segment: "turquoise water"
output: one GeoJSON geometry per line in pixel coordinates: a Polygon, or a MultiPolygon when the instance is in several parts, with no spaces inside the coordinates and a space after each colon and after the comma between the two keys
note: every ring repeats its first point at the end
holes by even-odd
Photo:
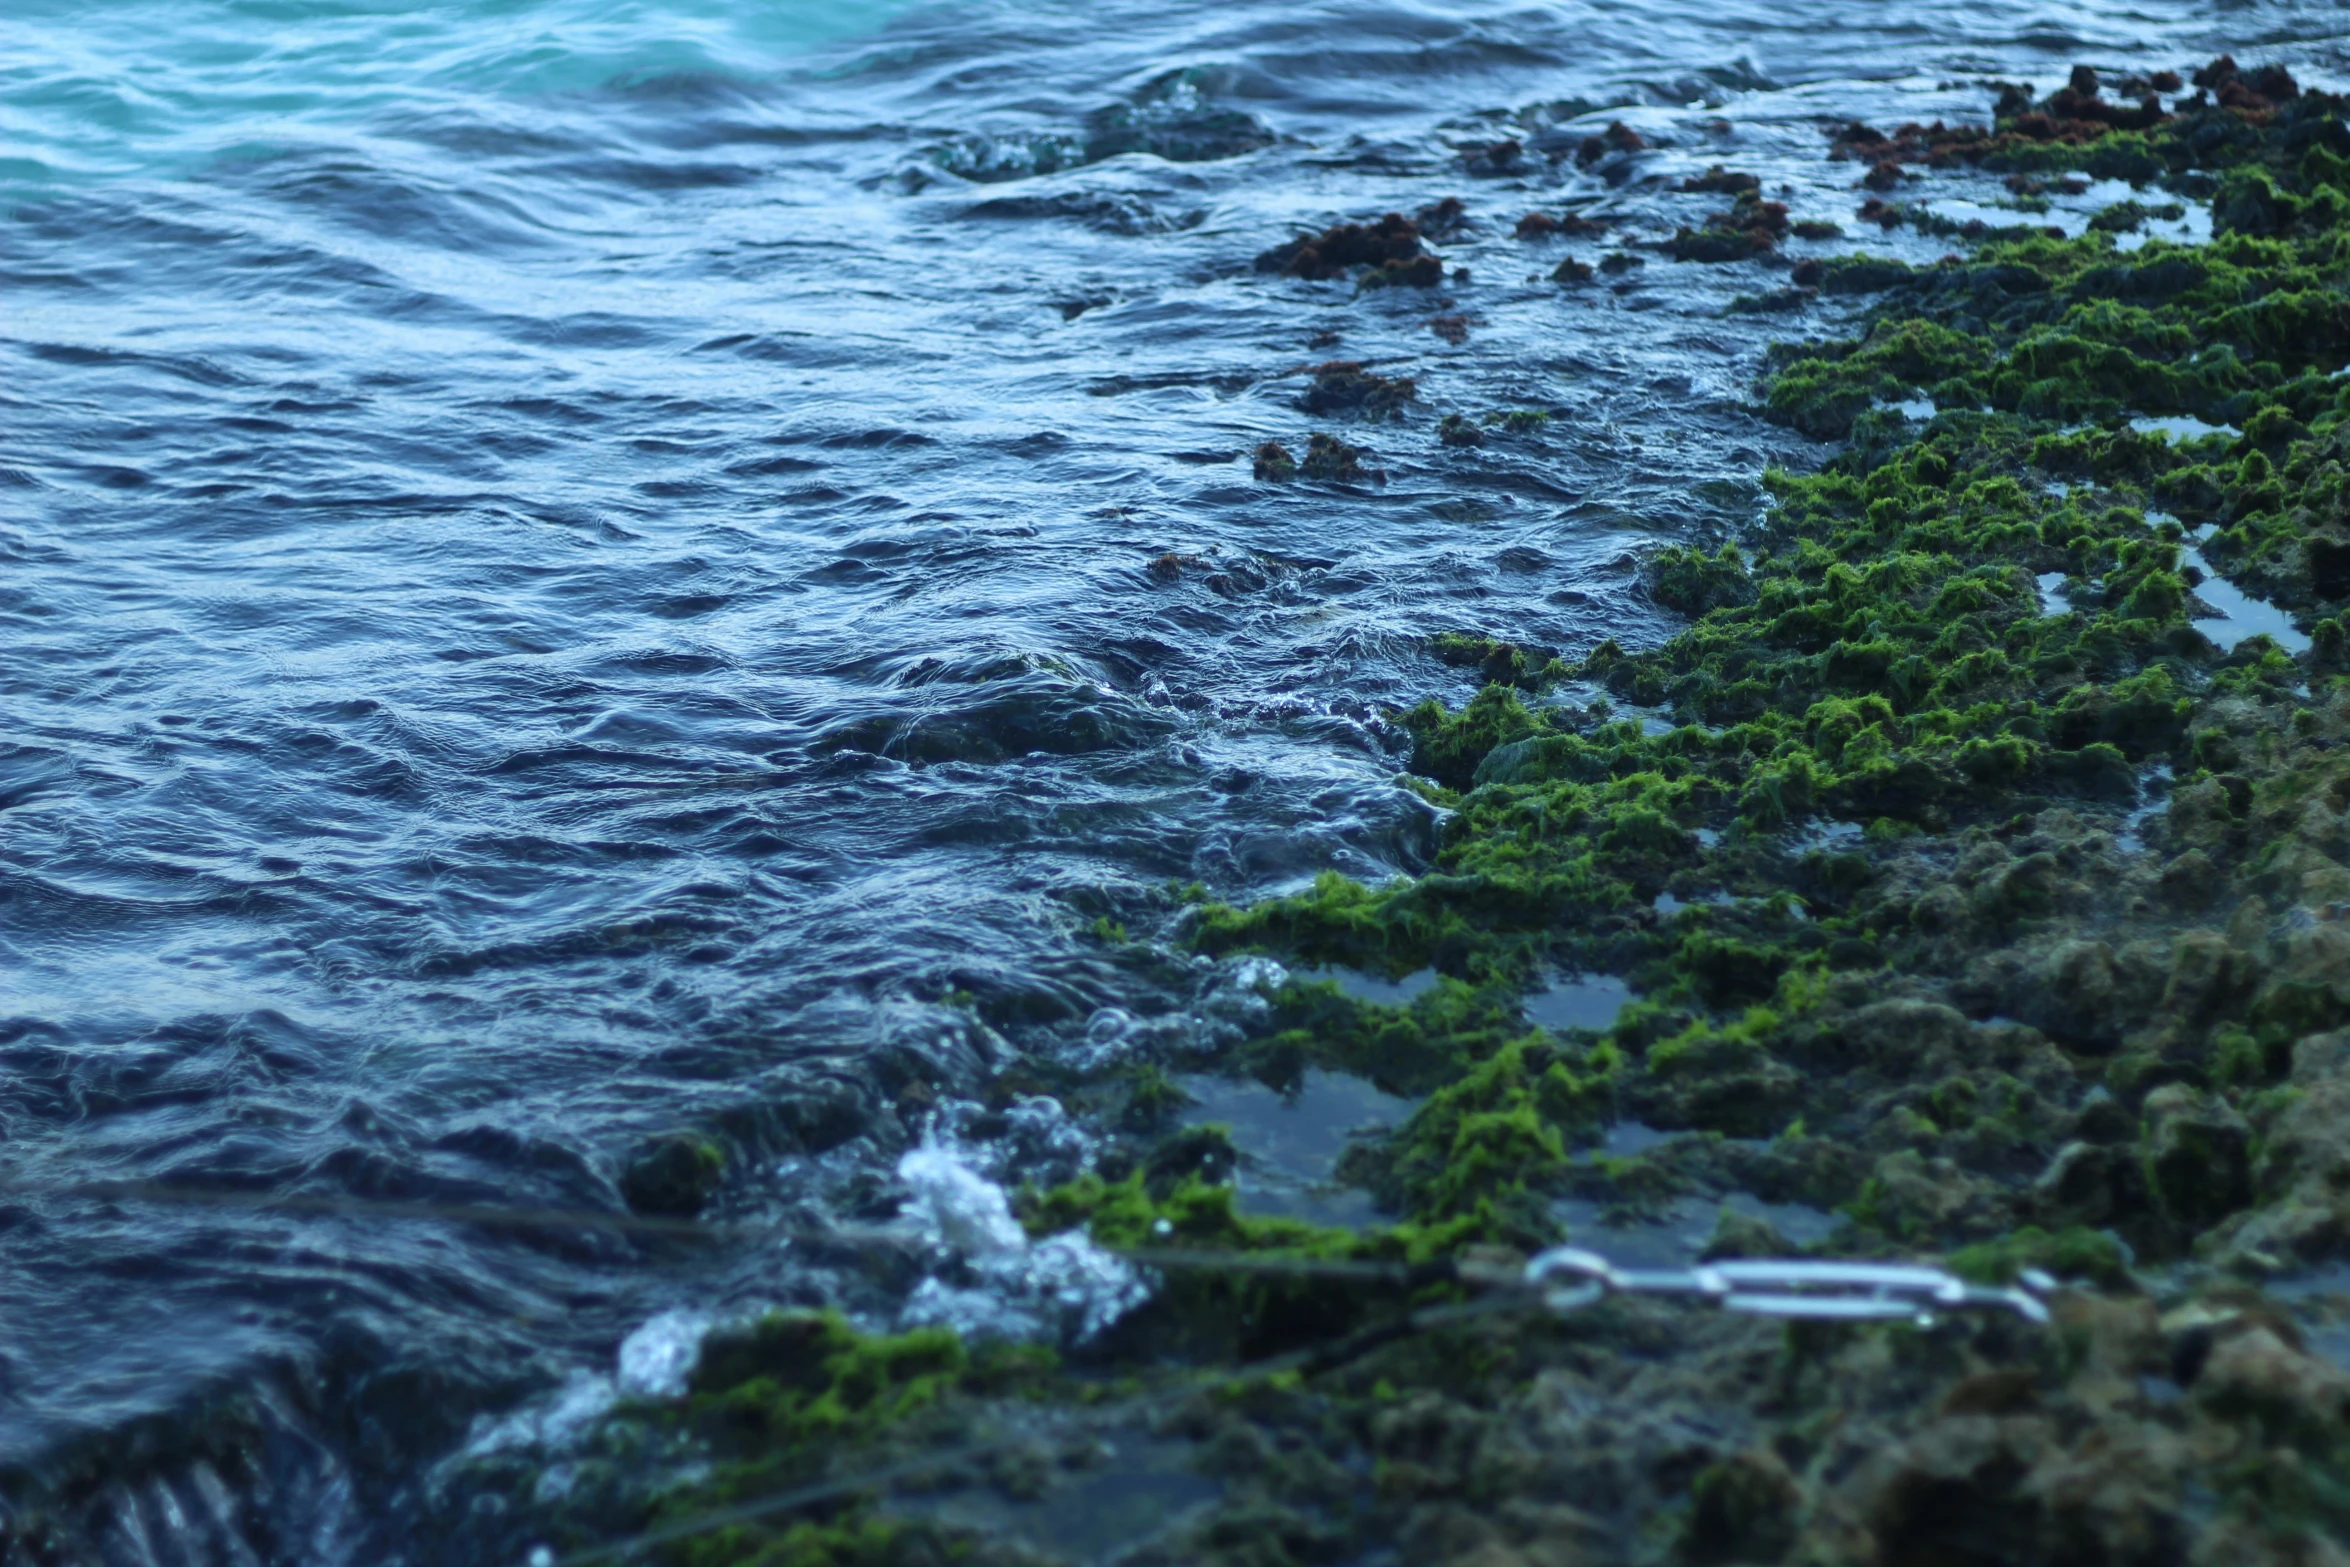
{"type": "Polygon", "coordinates": [[[899,0],[737,5],[550,3],[546,0],[441,5],[260,3],[79,5],[71,0],[23,0],[6,21],[7,60],[0,64],[0,169],[15,186],[121,177],[189,175],[215,159],[264,158],[286,147],[337,143],[359,149],[435,118],[494,118],[501,99],[518,112],[565,112],[564,96],[619,91],[659,78],[759,79],[818,46],[873,31],[907,6],[899,0]]]}

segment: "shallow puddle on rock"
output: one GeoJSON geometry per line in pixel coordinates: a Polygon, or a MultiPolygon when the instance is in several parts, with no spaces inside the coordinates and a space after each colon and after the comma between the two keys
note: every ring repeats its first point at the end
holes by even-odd
{"type": "Polygon", "coordinates": [[[2051,571],[2037,574],[2035,580],[2039,597],[2040,611],[2044,617],[2069,612],[2070,607],[2063,597],[2062,588],[2068,574],[2063,571],[2051,571]]]}
{"type": "Polygon", "coordinates": [[[1579,1028],[1605,1032],[1633,997],[1627,982],[1618,977],[1601,975],[1567,979],[1527,998],[1526,1011],[1533,1022],[1556,1031],[1579,1028]]]}
{"type": "Polygon", "coordinates": [[[2278,1299],[2290,1301],[2319,1300],[2328,1297],[2341,1297],[2344,1306],[2350,1306],[2350,1264],[2337,1264],[2301,1273],[2269,1279],[2264,1284],[2265,1292],[2278,1299]]]}
{"type": "Polygon", "coordinates": [[[2144,829],[2154,817],[2166,811],[2169,803],[2168,788],[2173,775],[2169,764],[2157,764],[2140,779],[2140,802],[2132,808],[2115,835],[2116,844],[2126,852],[2140,852],[2145,846],[2144,829]]]}
{"type": "Polygon", "coordinates": [[[1405,1005],[1435,985],[1438,976],[1433,968],[1421,969],[1396,980],[1389,980],[1356,970],[1338,967],[1317,967],[1292,970],[1291,977],[1301,983],[1336,982],[1342,994],[1354,1000],[1385,1005],[1405,1005]]]}
{"type": "Polygon", "coordinates": [[[2350,1264],[2336,1264],[2263,1282],[2263,1290],[2270,1299],[2288,1307],[2300,1329],[2303,1345],[2309,1353],[2345,1370],[2350,1370],[2350,1264]]]}
{"type": "Polygon", "coordinates": [[[2266,634],[2289,655],[2309,650],[2312,638],[2295,628],[2286,613],[2270,604],[2253,598],[2220,575],[2193,544],[2182,548],[2183,559],[2204,573],[2203,581],[2194,586],[2193,593],[2220,613],[2218,617],[2196,617],[2195,627],[2223,650],[2231,650],[2239,643],[2256,634],[2266,634]]]}
{"type": "MultiPolygon", "coordinates": [[[[1746,1193],[1733,1193],[1728,1198],[1689,1197],[1677,1200],[1659,1218],[1631,1223],[1609,1223],[1606,1203],[1567,1197],[1551,1203],[1551,1213],[1567,1226],[1570,1243],[1599,1253],[1619,1267],[1677,1269],[1693,1266],[1714,1235],[1724,1207],[1770,1223],[1795,1251],[1828,1238],[1841,1221],[1837,1215],[1804,1205],[1766,1203],[1746,1193]]],[[[1656,1142],[1665,1136],[1642,1128],[1656,1142]]]]}
{"type": "Polygon", "coordinates": [[[1834,820],[1815,820],[1799,828],[1789,830],[1786,841],[1790,852],[1799,856],[1812,851],[1826,851],[1839,852],[1855,848],[1865,840],[1866,829],[1860,823],[1834,820]]]}
{"type": "Polygon", "coordinates": [[[2232,440],[2238,438],[2241,432],[2233,426],[2213,424],[2186,414],[2169,416],[2139,416],[2130,420],[2130,428],[2140,433],[2160,434],[2175,445],[2212,436],[2222,436],[2232,440]]]}
{"type": "Polygon", "coordinates": [[[1309,1069],[1297,1094],[1286,1097],[1255,1081],[1198,1076],[1182,1083],[1195,1102],[1183,1117],[1184,1124],[1224,1123],[1243,1161],[1234,1178],[1238,1209],[1252,1215],[1295,1218],[1321,1224],[1361,1227],[1377,1218],[1369,1194],[1334,1184],[1332,1173],[1354,1134],[1393,1127],[1409,1114],[1417,1102],[1384,1093],[1365,1080],[1319,1069],[1309,1069]]]}

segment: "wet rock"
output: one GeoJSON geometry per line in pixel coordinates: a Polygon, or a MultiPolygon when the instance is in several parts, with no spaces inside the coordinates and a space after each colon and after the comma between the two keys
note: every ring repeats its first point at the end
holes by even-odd
{"type": "Polygon", "coordinates": [[[1599,134],[1585,138],[1578,146],[1575,159],[1580,167],[1590,168],[1612,155],[1621,156],[1640,151],[1646,147],[1645,139],[1621,121],[1613,121],[1599,134]]]}
{"type": "Polygon", "coordinates": [[[1571,256],[1561,260],[1551,273],[1551,280],[1560,283],[1583,283],[1591,281],[1594,275],[1594,269],[1590,264],[1571,256]]]}
{"type": "Polygon", "coordinates": [[[2252,1128],[2241,1114],[2216,1094],[2175,1083],[2154,1091],[2143,1107],[2147,1133],[2147,1175],[2163,1214],[2190,1232],[2200,1232],[2250,1204],[2253,1194],[2251,1163],[2252,1128]]]}
{"type": "Polygon", "coordinates": [[[1194,1178],[1211,1186],[1228,1183],[1239,1166],[1239,1156],[1224,1126],[1212,1124],[1186,1128],[1162,1140],[1151,1152],[1143,1164],[1146,1190],[1162,1199],[1185,1179],[1194,1178]]]}
{"type": "Polygon", "coordinates": [[[1446,414],[1440,422],[1438,429],[1439,440],[1445,447],[1474,448],[1485,444],[1485,434],[1478,425],[1458,414],[1446,414]]]}
{"type": "Polygon", "coordinates": [[[1298,468],[1304,477],[1334,482],[1353,483],[1384,481],[1385,474],[1368,466],[1364,461],[1371,453],[1326,434],[1314,433],[1309,436],[1307,452],[1298,468]]]}
{"type": "Polygon", "coordinates": [[[2189,931],[2178,937],[2160,1006],[2172,1018],[2191,1024],[2204,1024],[2236,1011],[2260,983],[2263,965],[2251,955],[2232,946],[2215,931],[2189,931]]]}
{"type": "Polygon", "coordinates": [[[1654,1080],[1638,1092],[1644,1121],[1658,1128],[1708,1130],[1736,1137],[1769,1136],[1796,1113],[1803,1096],[1804,1080],[1796,1071],[1775,1060],[1757,1059],[1711,1071],[1695,1071],[1654,1080]]]}
{"type": "Polygon", "coordinates": [[[2176,848],[2202,850],[2209,859],[2223,850],[2235,832],[2235,802],[2220,780],[2206,777],[2173,790],[2165,815],[2166,840],[2176,848]]]}
{"type": "Polygon", "coordinates": [[[2144,1169],[2135,1147],[2076,1140],[2060,1149],[2034,1184],[2031,1203],[2039,1222],[2053,1229],[2075,1225],[2100,1229],[2146,1210],[2148,1197],[2144,1169]]]}
{"type": "Polygon", "coordinates": [[[2333,1444],[2350,1438],[2350,1374],[2285,1343],[2275,1331],[2263,1325],[2216,1342],[2194,1382],[2194,1396],[2200,1404],[2223,1417],[2256,1422],[2275,1438],[2333,1444]]]}
{"type": "Polygon", "coordinates": [[[1964,928],[1970,916],[1969,905],[1963,891],[1945,882],[1930,889],[1911,906],[1910,919],[1917,928],[1928,933],[1954,932],[1964,928]]]}
{"type": "Polygon", "coordinates": [[[2191,848],[2167,861],[2162,868],[2159,884],[2161,895],[2167,903],[2185,912],[2199,911],[2214,902],[2226,889],[2226,876],[2204,850],[2191,848]]]}
{"type": "Polygon", "coordinates": [[[1506,139],[1472,149],[1463,154],[1464,169],[1471,177],[1492,178],[1524,173],[1529,169],[1522,144],[1517,139],[1506,139]]]}
{"type": "MultiPolygon", "coordinates": [[[[1431,255],[1424,255],[1408,261],[1397,261],[1364,273],[1360,287],[1371,289],[1393,286],[1432,288],[1444,282],[1444,268],[1440,259],[1431,255]]],[[[1466,282],[1468,275],[1465,268],[1455,274],[1457,281],[1466,282]]]]}
{"type": "Polygon", "coordinates": [[[639,1215],[686,1218],[699,1214],[722,1185],[727,1162],[724,1150],[714,1143],[687,1133],[671,1133],[645,1141],[628,1157],[619,1182],[620,1189],[631,1210],[639,1215]]]}
{"type": "Polygon", "coordinates": [[[1761,182],[1757,176],[1745,172],[1728,170],[1723,165],[1717,164],[1708,168],[1703,174],[1684,180],[1678,188],[1685,193],[1704,193],[1728,195],[1735,197],[1750,194],[1759,195],[1761,182]]]}
{"type": "Polygon", "coordinates": [[[1844,1021],[1841,1031],[1852,1054],[1885,1075],[1898,1078],[1941,1069],[1960,1060],[1971,1026],[1965,1016],[1952,1007],[1932,1002],[1903,999],[1873,1003],[1859,1008],[1844,1021]]]}
{"type": "Polygon", "coordinates": [[[1668,546],[1651,557],[1642,570],[1643,584],[1654,601],[1693,619],[1717,608],[1733,608],[1753,601],[1756,589],[1737,545],[1727,543],[1711,554],[1696,548],[1668,546]]]}
{"type": "MultiPolygon", "coordinates": [[[[2096,940],[2076,939],[2060,943],[2042,959],[2017,1000],[2016,1014],[2073,1048],[2103,1050],[2117,1047],[2133,1015],[2126,980],[2110,944],[2096,940]]],[[[2050,858],[2037,854],[2002,874],[1999,882],[2003,889],[2011,885],[2020,870],[2050,858]]]]}
{"type": "Polygon", "coordinates": [[[2048,1454],[2053,1439],[2044,1421],[2030,1417],[1950,1415],[1938,1418],[1863,1468],[1850,1488],[1885,1561],[1975,1563],[2017,1567],[2048,1560],[2040,1540],[2040,1509],[2020,1493],[2023,1480],[2048,1454]]]}
{"type": "Polygon", "coordinates": [[[1335,225],[1317,235],[1306,235],[1258,255],[1255,269],[1315,280],[1337,279],[1351,275],[1359,266],[1375,269],[1408,268],[1419,262],[1435,260],[1425,252],[1419,227],[1414,221],[1392,211],[1372,224],[1346,223],[1335,225]]]}
{"type": "Polygon", "coordinates": [[[1775,1561],[1794,1544],[1805,1495],[1783,1460],[1768,1448],[1757,1446],[1700,1470],[1690,1486],[1692,1507],[1682,1547],[1688,1560],[1700,1563],[1775,1561]]]}
{"type": "Polygon", "coordinates": [[[2220,106],[2254,116],[2265,116],[2300,96],[2300,89],[2289,71],[2275,64],[2249,73],[2242,71],[2231,56],[2225,53],[2192,74],[2192,85],[2209,90],[2220,106]]]}
{"type": "Polygon", "coordinates": [[[1980,1207],[1985,1194],[1965,1171],[1949,1158],[1924,1156],[1915,1150],[1906,1149],[1880,1158],[1862,1197],[1873,1224],[1891,1235],[1922,1240],[1951,1234],[1959,1219],[1980,1207]]]}
{"type": "Polygon", "coordinates": [[[2306,1037],[2293,1048],[2292,1100],[2265,1126],[2253,1177],[2263,1205],[2226,1228],[2219,1250],[2263,1272],[2296,1261],[2318,1261],[2350,1251],[2350,1030],[2306,1037]]]}
{"type": "Polygon", "coordinates": [[[1253,475],[1259,482],[1282,482],[1295,477],[1298,471],[1296,460],[1283,445],[1275,441],[1266,441],[1257,448],[1253,457],[1253,475]]]}
{"type": "Polygon", "coordinates": [[[1783,203],[1762,200],[1755,189],[1742,192],[1730,210],[1708,216],[1702,229],[1679,229],[1668,247],[1676,260],[1720,263],[1747,259],[1774,249],[1779,238],[1788,231],[1788,211],[1783,203]]]}
{"type": "Polygon", "coordinates": [[[1793,1254],[1796,1248],[1778,1228],[1765,1218],[1725,1205],[1718,1214],[1715,1228],[1701,1254],[1702,1260],[1781,1257],[1793,1254]]]}
{"type": "Polygon", "coordinates": [[[1457,196],[1447,196],[1415,212],[1414,221],[1424,238],[1443,239],[1453,237],[1469,227],[1465,203],[1457,196]]]}
{"type": "Polygon", "coordinates": [[[1312,383],[1298,404],[1306,413],[1352,413],[1371,420],[1394,419],[1403,407],[1417,398],[1416,380],[1406,377],[1391,378],[1369,371],[1361,362],[1331,361],[1311,368],[1312,383]]]}

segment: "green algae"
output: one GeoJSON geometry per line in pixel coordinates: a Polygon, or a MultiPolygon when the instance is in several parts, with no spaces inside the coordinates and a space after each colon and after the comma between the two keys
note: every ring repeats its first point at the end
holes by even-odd
{"type": "MultiPolygon", "coordinates": [[[[894,1334],[863,1332],[834,1312],[779,1311],[711,1333],[682,1397],[625,1404],[601,1421],[566,1466],[558,1540],[589,1525],[607,1536],[695,1523],[730,1508],[967,1440],[1004,1410],[1051,1396],[1070,1399],[1053,1354],[1038,1348],[997,1345],[969,1348],[952,1330],[933,1328],[894,1334]]],[[[692,1567],[907,1567],[952,1561],[1015,1561],[1029,1559],[988,1545],[966,1529],[878,1513],[866,1489],[852,1486],[813,1510],[727,1520],[662,1544],[647,1557],[692,1567]]]]}
{"type": "MultiPolygon", "coordinates": [[[[2339,658],[2350,568],[2340,428],[2350,389],[2330,374],[2349,354],[2340,105],[2312,93],[2256,116],[2218,109],[2090,132],[2036,130],[2011,103],[1994,133],[1935,153],[1992,167],[2209,181],[2214,240],[2116,248],[2114,232],[2157,211],[2144,203],[2078,236],[1974,230],[1970,254],[1924,270],[1855,257],[1819,267],[1820,287],[1878,296],[1861,336],[1774,349],[1762,398],[1767,417],[1845,445],[1815,472],[1765,474],[1769,511],[1741,540],[1658,550],[1643,570],[1650,597],[1691,623],[1653,649],[1604,642],[1578,662],[1538,665],[1495,637],[1445,638],[1435,650],[1489,683],[1458,710],[1429,702],[1401,715],[1423,790],[1451,813],[1430,873],[1371,887],[1330,875],[1289,899],[1195,911],[1189,939],[1207,953],[1252,949],[1393,975],[1433,965],[1448,978],[1415,1008],[1292,1007],[1254,1060],[1306,1061],[1416,1085],[1431,1098],[1358,1175],[1399,1213],[1426,1220],[1561,1184],[1593,1122],[1632,1109],[1656,1125],[1764,1139],[1807,1120],[1881,1145],[1850,1165],[1839,1201],[1889,1239],[1988,1245],[2041,1209],[2011,1190],[2016,1177],[2056,1155],[2082,1068],[2039,1059],[2037,1086],[1965,1064],[1913,1104],[1895,1075],[1853,1070],[1851,976],[1972,1002],[1967,966],[2004,949],[2053,976],[2004,981],[2061,1049],[2102,1049],[2151,1024],[2165,982],[2122,980],[2108,944],[2057,941],[2091,906],[2087,880],[2120,853],[2095,825],[2135,806],[2158,765],[2176,779],[2164,902],[2212,897],[2183,804],[2331,734],[2290,657],[2258,637],[2226,654],[2199,630],[2182,525],[2214,524],[2207,556],[2285,606],[2322,611],[2324,657],[2339,658]],[[1631,974],[1644,999],[1604,1042],[1512,1030],[1507,998],[1549,964],[1631,974]],[[1670,721],[1631,721],[1545,695],[1576,682],[1670,721]],[[2032,998],[2076,980],[2117,992],[2108,1016],[2032,998]],[[1713,887],[1739,896],[1659,920],[1644,907],[1664,891],[1713,887]],[[2131,424],[2149,414],[2209,421],[2216,434],[2177,442],[2131,424]],[[1850,848],[1802,844],[1821,823],[1864,828],[1850,848]],[[1921,423],[1884,410],[1923,394],[1940,411],[1921,423]]],[[[2134,1102],[2180,1079],[2225,1097],[2274,1085],[2296,1039],[2345,1019],[2322,981],[2240,980],[2239,1011],[2168,1030],[2085,1070],[2134,1102]]],[[[2157,1254],[2240,1212],[2249,1198],[2163,1173],[2209,1165],[2197,1120],[2156,1116],[2121,1194],[2157,1254]]],[[[2287,833],[2232,860],[2272,896],[2324,872],[2287,833]]]]}

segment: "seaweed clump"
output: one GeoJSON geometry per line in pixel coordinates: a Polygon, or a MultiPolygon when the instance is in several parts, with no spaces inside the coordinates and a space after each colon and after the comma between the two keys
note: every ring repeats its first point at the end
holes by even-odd
{"type": "Polygon", "coordinates": [[[1783,203],[1763,200],[1754,186],[1741,187],[1730,210],[1709,215],[1700,229],[1680,228],[1668,245],[1676,260],[1718,263],[1745,260],[1772,251],[1789,227],[1788,209],[1783,203]]]}
{"type": "MultiPolygon", "coordinates": [[[[1355,1160],[1356,1176],[1415,1223],[1463,1220],[1506,1192],[1579,1192],[1637,1205],[1673,1191],[1739,1189],[1841,1209],[1863,1242],[1960,1249],[2085,1226],[2120,1233],[2139,1257],[2313,1258],[2350,1243],[2350,1211],[2320,1195],[2337,1053],[2321,1043],[2350,1026],[2350,988],[2325,978],[2350,894],[2350,779],[2335,752],[2350,740],[2350,396],[2332,374],[2350,355],[2332,275],[2350,219],[2343,103],[2304,94],[2229,108],[2214,186],[2215,240],[2117,252],[2108,233],[1987,239],[1970,258],[1924,271],[1860,259],[1820,265],[1814,287],[1879,294],[1861,336],[1780,350],[1763,391],[1769,417],[1844,446],[1814,474],[1766,473],[1772,508],[1747,537],[1716,550],[1663,549],[1642,570],[1649,594],[1693,623],[1651,649],[1603,642],[1579,661],[1525,667],[1502,640],[1450,639],[1437,648],[1489,682],[1460,709],[1429,702],[1400,715],[1423,788],[1450,811],[1430,874],[1371,886],[1332,876],[1293,898],[1193,914],[1193,941],[1396,975],[1433,965],[1451,984],[1401,1010],[1320,1001],[1279,1036],[1288,1061],[1419,1076],[1429,1100],[1392,1139],[1355,1160]],[[2208,525],[2204,557],[2302,615],[2313,645],[2297,660],[2263,637],[2222,649],[2202,632],[2185,528],[2208,525]],[[1550,967],[1626,974],[1640,999],[1606,1028],[1521,1035],[1477,997],[1510,995],[1550,967]],[[1654,1126],[1733,1140],[1625,1162],[1574,1158],[1601,1120],[1627,1112],[1654,1126]],[[2131,425],[2134,413],[2192,415],[2219,433],[2179,444],[2131,425]],[[1585,706],[1527,699],[1568,679],[1607,693],[1585,706]],[[1917,420],[1881,406],[1922,396],[1941,411],[1917,420]]],[[[2086,139],[2051,143],[2084,168],[2109,149],[2086,139]]],[[[2105,142],[2145,133],[2119,116],[2095,121],[2105,142]]]]}
{"type": "Polygon", "coordinates": [[[1402,285],[1431,287],[1443,280],[1442,260],[1425,249],[1420,224],[1400,213],[1390,213],[1372,223],[1340,223],[1317,234],[1304,235],[1258,255],[1255,269],[1313,280],[1346,278],[1362,267],[1364,286],[1402,285]]]}
{"type": "Polygon", "coordinates": [[[1417,397],[1417,382],[1410,377],[1384,377],[1357,361],[1330,361],[1310,368],[1311,383],[1298,404],[1308,413],[1349,413],[1374,421],[1394,418],[1417,397]]]}
{"type": "Polygon", "coordinates": [[[1384,482],[1384,472],[1365,463],[1371,453],[1325,433],[1310,433],[1306,451],[1301,461],[1278,441],[1266,441],[1257,448],[1253,460],[1254,477],[1261,482],[1284,482],[1300,477],[1342,483],[1384,482]]]}

